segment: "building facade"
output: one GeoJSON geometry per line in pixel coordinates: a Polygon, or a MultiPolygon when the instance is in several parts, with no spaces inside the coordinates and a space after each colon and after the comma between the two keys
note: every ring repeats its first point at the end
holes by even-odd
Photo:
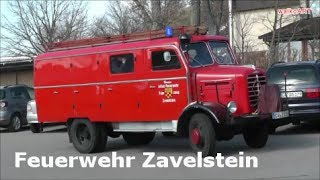
{"type": "Polygon", "coordinates": [[[24,84],[33,87],[33,59],[28,57],[1,57],[0,60],[0,86],[10,85],[19,84],[24,84]]]}

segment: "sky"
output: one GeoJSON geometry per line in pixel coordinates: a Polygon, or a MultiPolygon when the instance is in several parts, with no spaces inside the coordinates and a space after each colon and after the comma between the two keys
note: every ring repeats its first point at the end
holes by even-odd
{"type": "MultiPolygon", "coordinates": [[[[89,3],[88,4],[88,16],[92,18],[101,16],[105,13],[107,5],[112,0],[89,0],[85,2],[89,3]]],[[[9,17],[9,20],[14,21],[15,19],[15,18],[10,12],[8,9],[8,2],[11,0],[0,0],[0,9],[1,19],[0,23],[3,22],[3,15],[6,15],[4,16],[9,17]]],[[[320,0],[311,0],[311,6],[314,11],[315,9],[318,14],[319,12],[318,17],[320,14],[320,0]]],[[[6,33],[2,28],[1,31],[2,34],[6,34],[6,33]]]]}
{"type": "MultiPolygon", "coordinates": [[[[91,18],[93,18],[101,16],[105,13],[106,9],[107,6],[110,1],[106,0],[90,0],[86,1],[88,4],[88,16],[91,18]]],[[[8,2],[11,0],[0,0],[0,8],[1,20],[0,22],[4,22],[4,20],[3,16],[6,16],[11,21],[15,21],[16,18],[14,17],[8,9],[8,2]]],[[[1,34],[5,34],[6,36],[7,32],[3,29],[1,27],[1,34]]],[[[1,52],[0,52],[2,57],[3,53],[1,52]]],[[[0,42],[1,44],[3,43],[1,42],[0,42]]]]}

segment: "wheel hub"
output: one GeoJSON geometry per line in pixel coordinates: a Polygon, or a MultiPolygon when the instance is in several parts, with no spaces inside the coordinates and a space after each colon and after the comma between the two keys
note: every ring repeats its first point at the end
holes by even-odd
{"type": "Polygon", "coordinates": [[[193,143],[197,145],[200,143],[201,138],[200,133],[198,128],[196,128],[192,130],[191,138],[193,143]]]}

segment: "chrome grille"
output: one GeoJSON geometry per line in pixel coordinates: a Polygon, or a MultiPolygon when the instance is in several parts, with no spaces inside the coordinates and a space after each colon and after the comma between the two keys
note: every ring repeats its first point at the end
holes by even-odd
{"type": "Polygon", "coordinates": [[[259,94],[261,86],[265,84],[266,84],[266,76],[263,74],[250,74],[252,75],[248,75],[247,79],[248,85],[248,93],[249,97],[250,105],[252,108],[256,109],[258,105],[259,94]]]}

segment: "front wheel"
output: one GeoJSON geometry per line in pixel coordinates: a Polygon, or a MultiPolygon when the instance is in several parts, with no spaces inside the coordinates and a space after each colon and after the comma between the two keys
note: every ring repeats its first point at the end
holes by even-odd
{"type": "Polygon", "coordinates": [[[192,116],[189,126],[189,140],[193,151],[197,152],[201,152],[203,157],[214,155],[215,151],[215,143],[216,139],[215,132],[213,125],[210,119],[207,115],[200,113],[199,113],[192,116]]]}
{"type": "Polygon", "coordinates": [[[260,148],[264,147],[268,139],[269,129],[267,124],[265,123],[263,124],[261,124],[244,128],[243,131],[243,135],[247,145],[250,147],[255,148],[260,148]]]}
{"type": "Polygon", "coordinates": [[[141,145],[148,144],[153,140],[155,136],[155,132],[146,132],[142,133],[123,133],[123,137],[127,144],[130,145],[141,145]]]}
{"type": "Polygon", "coordinates": [[[81,153],[87,153],[100,152],[104,150],[107,142],[107,138],[106,129],[104,125],[103,124],[93,123],[86,119],[79,119],[73,121],[70,128],[70,137],[73,144],[76,149],[81,153]]]}

